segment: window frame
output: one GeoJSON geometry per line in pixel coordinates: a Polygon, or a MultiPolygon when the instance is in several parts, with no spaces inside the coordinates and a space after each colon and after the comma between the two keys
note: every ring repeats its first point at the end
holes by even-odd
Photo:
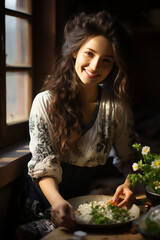
{"type": "Polygon", "coordinates": [[[0,82],[0,86],[1,84],[0,91],[0,149],[24,140],[29,138],[28,125],[28,120],[26,121],[16,123],[12,124],[7,124],[6,119],[6,72],[16,71],[17,72],[27,71],[31,77],[31,89],[29,98],[30,100],[29,104],[30,106],[32,101],[33,85],[34,68],[33,65],[34,64],[33,57],[34,59],[33,52],[33,30],[34,26],[33,21],[33,0],[32,3],[32,16],[31,14],[23,13],[18,11],[5,8],[5,0],[2,0],[0,4],[0,37],[1,35],[0,44],[0,77],[1,75],[0,82]],[[5,15],[13,16],[15,17],[19,17],[28,20],[32,27],[31,43],[32,51],[32,58],[31,63],[32,63],[31,67],[11,66],[6,66],[5,59],[5,15]]]}

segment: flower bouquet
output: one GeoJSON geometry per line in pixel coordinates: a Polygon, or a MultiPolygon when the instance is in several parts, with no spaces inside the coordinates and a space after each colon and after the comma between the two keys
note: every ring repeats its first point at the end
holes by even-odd
{"type": "Polygon", "coordinates": [[[153,153],[150,152],[150,147],[148,146],[143,146],[142,148],[141,144],[136,143],[134,144],[133,145],[133,149],[134,148],[138,151],[140,151],[143,158],[136,163],[132,163],[134,164],[132,166],[134,171],[138,173],[129,174],[128,176],[131,183],[134,187],[136,184],[137,183],[143,183],[151,188],[153,192],[160,195],[160,155],[153,153]]]}

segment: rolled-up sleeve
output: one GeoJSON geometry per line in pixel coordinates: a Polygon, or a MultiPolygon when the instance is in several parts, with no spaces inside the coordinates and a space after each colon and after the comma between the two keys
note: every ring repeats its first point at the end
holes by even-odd
{"type": "Polygon", "coordinates": [[[50,92],[46,91],[37,95],[33,101],[29,119],[30,144],[29,145],[32,156],[32,157],[28,164],[28,173],[34,181],[38,181],[40,179],[44,177],[51,177],[53,178],[58,182],[56,183],[60,183],[62,178],[62,170],[60,165],[60,161],[58,156],[55,152],[52,145],[52,129],[50,121],[48,115],[48,109],[49,105],[48,105],[50,97],[49,93],[50,92]]]}
{"type": "Polygon", "coordinates": [[[132,164],[138,160],[138,154],[132,146],[137,140],[136,139],[136,134],[134,130],[134,119],[133,114],[130,107],[126,105],[117,116],[118,118],[118,122],[115,134],[114,143],[115,157],[113,161],[113,163],[119,170],[121,172],[126,176],[130,173],[132,172],[132,164]]]}

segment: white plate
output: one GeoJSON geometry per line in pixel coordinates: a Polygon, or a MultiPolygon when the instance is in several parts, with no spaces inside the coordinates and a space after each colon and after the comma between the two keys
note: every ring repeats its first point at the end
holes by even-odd
{"type": "MultiPolygon", "coordinates": [[[[106,195],[84,195],[86,196],[82,196],[69,199],[68,201],[73,207],[76,211],[80,204],[92,202],[90,201],[103,201],[107,202],[111,200],[112,198],[112,196],[106,195]]],[[[103,228],[121,226],[125,225],[132,222],[140,216],[140,209],[137,205],[133,204],[129,210],[132,214],[133,218],[130,220],[126,222],[121,223],[117,223],[99,224],[84,224],[76,222],[77,225],[84,227],[96,227],[103,228]]]]}

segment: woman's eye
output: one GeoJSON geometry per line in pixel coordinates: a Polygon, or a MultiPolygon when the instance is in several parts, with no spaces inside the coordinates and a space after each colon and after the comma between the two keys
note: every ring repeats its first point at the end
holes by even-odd
{"type": "Polygon", "coordinates": [[[87,56],[88,55],[90,57],[94,56],[93,55],[93,53],[91,52],[85,52],[87,56]]]}
{"type": "Polygon", "coordinates": [[[103,59],[103,62],[108,63],[112,63],[111,59],[105,58],[107,59],[103,59]]]}

